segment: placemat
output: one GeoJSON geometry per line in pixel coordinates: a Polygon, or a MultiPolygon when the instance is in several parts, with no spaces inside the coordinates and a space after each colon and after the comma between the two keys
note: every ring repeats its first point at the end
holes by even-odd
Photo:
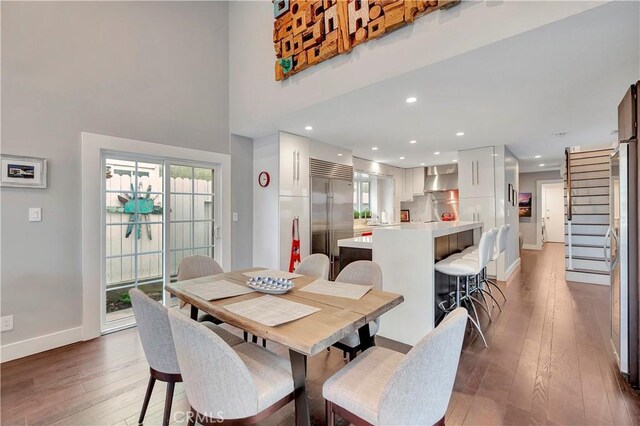
{"type": "Polygon", "coordinates": [[[267,326],[275,326],[296,320],[312,314],[321,310],[318,308],[291,301],[278,297],[266,295],[261,297],[223,306],[227,310],[267,326]]]}
{"type": "Polygon", "coordinates": [[[251,288],[224,280],[217,280],[215,281],[211,280],[207,282],[203,282],[191,285],[185,286],[184,290],[189,293],[208,301],[216,300],[254,292],[251,288]]]}
{"type": "Polygon", "coordinates": [[[373,286],[369,286],[337,282],[333,282],[321,279],[318,279],[300,289],[301,291],[351,299],[360,299],[373,288],[373,286]]]}

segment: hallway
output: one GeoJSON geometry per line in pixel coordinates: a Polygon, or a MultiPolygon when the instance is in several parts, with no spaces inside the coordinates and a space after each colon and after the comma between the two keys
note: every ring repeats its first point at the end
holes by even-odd
{"type": "MultiPolygon", "coordinates": [[[[522,251],[522,268],[506,286],[507,302],[501,315],[495,308],[494,323],[486,327],[489,349],[484,350],[479,339],[466,342],[446,420],[448,425],[545,424],[640,424],[640,398],[620,382],[608,350],[608,287],[564,282],[563,244],[547,244],[543,251],[522,251]]],[[[148,377],[148,368],[134,327],[87,342],[72,345],[22,359],[2,364],[2,393],[1,412],[3,425],[41,424],[88,425],[135,425],[148,377]]],[[[344,364],[340,351],[333,350],[310,359],[309,367],[309,386],[313,424],[324,424],[324,403],[321,397],[322,382],[344,364]]],[[[146,421],[147,426],[161,423],[165,385],[159,384],[154,392],[146,421]]],[[[173,410],[174,423],[183,423],[181,412],[188,408],[182,386],[178,385],[173,410]]],[[[265,422],[270,425],[293,423],[293,406],[289,405],[265,422]]],[[[408,349],[380,338],[378,344],[401,350],[408,349]]],[[[282,354],[287,353],[270,342],[269,348],[282,354]]]]}

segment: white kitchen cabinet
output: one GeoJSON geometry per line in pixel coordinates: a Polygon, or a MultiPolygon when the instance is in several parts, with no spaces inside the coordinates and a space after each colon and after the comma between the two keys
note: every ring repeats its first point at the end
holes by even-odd
{"type": "Polygon", "coordinates": [[[404,169],[404,174],[403,195],[401,201],[406,202],[412,202],[414,193],[413,190],[413,169],[404,169]]]}
{"type": "Polygon", "coordinates": [[[285,196],[309,196],[309,163],[310,139],[282,132],[279,132],[279,183],[280,195],[285,196]]]}
{"type": "Polygon", "coordinates": [[[412,168],[412,180],[413,196],[420,196],[424,195],[425,171],[425,167],[421,167],[417,168],[412,168]]]}
{"type": "Polygon", "coordinates": [[[310,254],[310,240],[311,236],[310,227],[310,201],[308,197],[301,197],[279,196],[279,217],[280,222],[279,227],[280,260],[279,269],[288,272],[292,246],[292,225],[294,217],[298,217],[299,232],[301,252],[301,258],[304,258],[310,254]]]}
{"type": "Polygon", "coordinates": [[[488,197],[495,197],[495,166],[494,147],[484,147],[476,149],[459,151],[458,168],[458,178],[459,198],[488,197]]]}

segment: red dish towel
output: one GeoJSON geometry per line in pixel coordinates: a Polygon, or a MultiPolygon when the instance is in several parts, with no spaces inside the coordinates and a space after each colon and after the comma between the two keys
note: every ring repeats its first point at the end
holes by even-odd
{"type": "Polygon", "coordinates": [[[292,244],[290,261],[289,268],[289,272],[294,272],[297,265],[301,262],[300,251],[299,223],[299,219],[297,217],[292,220],[292,244]]]}
{"type": "Polygon", "coordinates": [[[363,238],[365,236],[372,236],[372,232],[363,232],[362,234],[363,238]]]}

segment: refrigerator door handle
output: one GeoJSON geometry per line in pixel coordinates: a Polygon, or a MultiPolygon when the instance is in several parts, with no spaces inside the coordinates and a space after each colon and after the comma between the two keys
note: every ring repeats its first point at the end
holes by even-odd
{"type": "Polygon", "coordinates": [[[606,232],[604,239],[603,247],[604,259],[606,266],[607,264],[607,268],[610,272],[612,269],[611,264],[611,260],[609,254],[608,252],[607,254],[607,243],[608,243],[611,232],[611,226],[609,226],[606,232]]]}
{"type": "Polygon", "coordinates": [[[611,265],[611,269],[612,271],[615,267],[618,261],[619,257],[618,252],[619,254],[619,242],[618,237],[614,229],[611,230],[612,243],[610,249],[610,254],[613,254],[614,243],[615,245],[616,251],[616,256],[614,257],[612,256],[610,261],[611,265]]]}

